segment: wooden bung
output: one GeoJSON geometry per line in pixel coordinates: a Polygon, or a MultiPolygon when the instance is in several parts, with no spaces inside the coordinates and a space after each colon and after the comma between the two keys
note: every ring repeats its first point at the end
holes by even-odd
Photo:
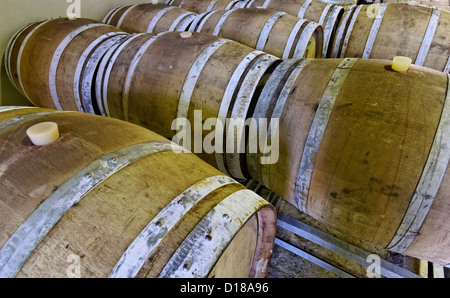
{"type": "Polygon", "coordinates": [[[106,277],[265,277],[275,237],[276,219],[274,208],[259,196],[207,164],[191,153],[176,153],[178,146],[150,131],[119,120],[76,112],[63,112],[41,108],[11,107],[0,112],[0,137],[3,149],[0,154],[2,165],[2,183],[0,187],[0,277],[71,277],[75,274],[82,278],[106,277]],[[57,123],[62,136],[50,146],[34,147],[25,133],[27,128],[44,120],[57,123]]]}

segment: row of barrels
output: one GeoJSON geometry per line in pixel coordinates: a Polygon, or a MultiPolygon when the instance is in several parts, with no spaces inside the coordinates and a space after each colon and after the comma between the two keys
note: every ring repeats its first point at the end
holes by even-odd
{"type": "Polygon", "coordinates": [[[247,3],[240,1],[224,7],[217,2],[212,7],[206,8],[200,6],[195,9],[186,1],[179,3],[171,2],[172,6],[161,4],[142,4],[122,6],[112,9],[103,21],[130,33],[145,32],[158,32],[175,30],[203,32],[231,39],[282,58],[336,58],[340,57],[384,59],[390,59],[399,55],[410,57],[416,65],[424,66],[448,73],[450,72],[450,56],[448,31],[450,30],[450,12],[442,9],[401,3],[343,6],[318,1],[302,0],[289,2],[277,0],[266,1],[256,0],[247,3]]]}
{"type": "Polygon", "coordinates": [[[266,186],[302,211],[327,224],[367,242],[409,255],[446,265],[450,262],[447,215],[450,207],[447,194],[450,187],[450,173],[447,169],[449,158],[449,75],[413,64],[407,72],[392,71],[390,60],[348,58],[342,59],[281,59],[230,40],[203,33],[175,32],[125,34],[114,27],[84,19],[73,21],[58,19],[32,25],[18,33],[12,40],[7,52],[9,72],[14,83],[35,105],[68,110],[89,107],[96,112],[143,126],[167,138],[176,140],[225,174],[237,178],[252,178],[266,186]],[[252,150],[251,130],[242,125],[221,132],[218,128],[230,119],[254,120],[259,131],[272,130],[259,149],[252,150]],[[230,139],[243,146],[244,150],[226,150],[230,139]],[[203,130],[200,135],[194,126],[186,129],[188,123],[199,124],[203,130]],[[214,144],[215,151],[202,150],[202,144],[214,144]],[[83,79],[90,87],[82,93],[83,79]],[[81,93],[92,97],[79,100],[81,93]]]}

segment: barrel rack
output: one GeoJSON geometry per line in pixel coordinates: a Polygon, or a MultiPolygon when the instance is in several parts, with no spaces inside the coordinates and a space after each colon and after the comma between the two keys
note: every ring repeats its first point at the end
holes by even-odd
{"type": "MultiPolygon", "coordinates": [[[[370,266],[375,263],[370,262],[372,253],[360,248],[320,230],[308,224],[279,211],[280,204],[288,204],[279,196],[253,180],[249,180],[242,183],[248,188],[256,192],[271,203],[277,210],[277,233],[275,245],[293,253],[297,256],[318,266],[330,272],[339,277],[343,278],[368,277],[366,276],[357,276],[349,269],[335,264],[301,248],[283,238],[281,234],[289,233],[307,240],[333,253],[341,256],[352,262],[360,265],[368,271],[371,270],[370,266]]],[[[442,277],[448,277],[449,268],[444,268],[436,264],[420,260],[416,260],[421,263],[417,273],[416,273],[382,258],[379,259],[380,267],[380,277],[393,278],[405,278],[442,277]]]]}

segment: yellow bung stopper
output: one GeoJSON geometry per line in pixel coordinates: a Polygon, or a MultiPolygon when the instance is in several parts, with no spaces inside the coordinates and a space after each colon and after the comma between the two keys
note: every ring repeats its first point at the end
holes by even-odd
{"type": "Polygon", "coordinates": [[[400,56],[395,56],[393,59],[392,65],[392,69],[399,72],[404,72],[408,70],[412,62],[412,59],[408,57],[400,56]]]}
{"type": "Polygon", "coordinates": [[[38,146],[42,146],[50,144],[58,140],[59,136],[59,132],[58,125],[53,122],[44,122],[34,125],[27,129],[27,134],[30,139],[34,145],[38,146]]]}
{"type": "Polygon", "coordinates": [[[180,37],[186,39],[186,38],[190,38],[192,36],[192,32],[186,31],[187,32],[182,32],[180,33],[180,37]]]}

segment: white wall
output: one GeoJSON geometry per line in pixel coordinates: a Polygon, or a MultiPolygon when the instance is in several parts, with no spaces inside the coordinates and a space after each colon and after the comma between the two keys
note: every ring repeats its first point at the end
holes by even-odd
{"type": "MultiPolygon", "coordinates": [[[[0,53],[1,57],[0,88],[0,105],[32,105],[13,86],[10,82],[4,67],[4,53],[9,40],[19,29],[30,23],[41,20],[61,17],[65,17],[67,9],[72,3],[67,1],[72,0],[0,0],[0,53]]],[[[108,11],[117,6],[124,4],[131,4],[149,2],[144,0],[81,0],[81,17],[93,19],[101,21],[108,11]]]]}

